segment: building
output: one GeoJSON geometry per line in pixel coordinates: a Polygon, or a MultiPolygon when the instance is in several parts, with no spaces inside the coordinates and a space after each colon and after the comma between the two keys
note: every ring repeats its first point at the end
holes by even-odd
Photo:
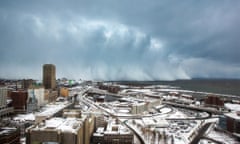
{"type": "Polygon", "coordinates": [[[12,105],[14,109],[15,112],[25,112],[27,109],[27,101],[28,95],[27,91],[12,91],[11,93],[12,105]]]}
{"type": "Polygon", "coordinates": [[[93,135],[93,139],[92,143],[95,144],[133,144],[134,136],[132,132],[129,129],[122,125],[118,123],[118,120],[109,120],[107,125],[106,129],[102,127],[99,127],[93,135]]]}
{"type": "Polygon", "coordinates": [[[20,130],[16,128],[12,127],[1,127],[0,130],[0,140],[1,144],[20,144],[20,130]]]}
{"type": "Polygon", "coordinates": [[[231,113],[225,114],[226,118],[226,130],[232,133],[235,133],[239,135],[240,133],[240,114],[236,113],[238,112],[233,112],[231,113]]]}
{"type": "Polygon", "coordinates": [[[220,115],[222,116],[219,116],[219,121],[218,125],[221,129],[226,130],[227,130],[227,121],[225,116],[224,115],[220,115]]]}
{"type": "Polygon", "coordinates": [[[87,115],[82,115],[82,119],[85,119],[84,122],[84,136],[83,134],[84,138],[84,144],[90,144],[90,141],[94,131],[94,116],[91,114],[87,115]],[[85,116],[85,118],[83,117],[85,116]]]}
{"type": "Polygon", "coordinates": [[[28,102],[31,100],[36,100],[37,102],[37,104],[38,108],[46,104],[48,102],[44,99],[45,95],[44,88],[40,87],[30,87],[28,90],[28,102]]]}
{"type": "Polygon", "coordinates": [[[22,85],[23,89],[27,89],[32,86],[34,86],[32,85],[36,82],[32,79],[23,79],[22,81],[22,85]]]}
{"type": "Polygon", "coordinates": [[[46,90],[47,89],[55,89],[56,87],[56,69],[55,65],[51,64],[47,64],[43,65],[43,84],[46,90]]]}
{"type": "Polygon", "coordinates": [[[131,107],[131,113],[134,114],[138,114],[143,113],[146,109],[146,103],[145,102],[142,102],[138,103],[133,103],[131,107]]]}
{"type": "Polygon", "coordinates": [[[8,91],[7,87],[0,87],[0,108],[5,107],[7,104],[7,99],[8,91]]]}
{"type": "Polygon", "coordinates": [[[60,96],[67,97],[69,96],[69,89],[65,87],[61,87],[60,90],[60,96]]]}
{"type": "Polygon", "coordinates": [[[223,107],[224,105],[224,101],[220,98],[219,97],[210,95],[211,96],[207,96],[207,98],[205,100],[205,104],[206,106],[217,107],[223,107]]]}
{"type": "Polygon", "coordinates": [[[100,115],[95,115],[95,128],[93,129],[97,130],[97,128],[101,127],[105,128],[107,124],[107,123],[104,118],[104,115],[102,114],[100,115]]]}
{"type": "MultiPolygon", "coordinates": [[[[37,124],[30,127],[26,130],[26,144],[38,143],[47,142],[55,142],[63,144],[90,144],[91,137],[93,133],[94,127],[94,120],[93,116],[89,115],[83,115],[79,118],[74,117],[71,113],[72,112],[77,113],[80,111],[71,110],[67,110],[69,111],[65,111],[65,116],[67,116],[66,118],[54,117],[50,117],[47,119],[38,123],[37,124]]],[[[36,116],[36,120],[37,122],[37,118],[36,116]]]]}
{"type": "Polygon", "coordinates": [[[10,102],[7,102],[7,100],[9,92],[7,88],[8,87],[0,87],[0,117],[6,116],[14,112],[14,111],[13,107],[11,107],[7,104],[10,102]]]}
{"type": "Polygon", "coordinates": [[[90,113],[86,115],[87,114],[81,114],[81,110],[77,109],[66,109],[64,110],[63,111],[63,117],[72,118],[80,118],[83,122],[83,138],[84,144],[90,144],[91,138],[93,134],[94,130],[95,119],[94,115],[93,115],[90,113]]]}
{"type": "Polygon", "coordinates": [[[47,89],[45,89],[44,100],[48,102],[48,103],[53,102],[55,102],[58,96],[58,92],[53,90],[47,89]]]}
{"type": "Polygon", "coordinates": [[[49,142],[54,142],[64,144],[84,144],[83,133],[84,124],[82,120],[83,119],[75,118],[60,118],[54,117],[41,123],[37,125],[34,125],[30,127],[26,130],[26,144],[38,143],[49,142]]]}
{"type": "Polygon", "coordinates": [[[147,99],[146,101],[145,99],[146,105],[145,111],[146,109],[147,111],[156,106],[157,106],[161,105],[162,101],[159,99],[147,99]]]}

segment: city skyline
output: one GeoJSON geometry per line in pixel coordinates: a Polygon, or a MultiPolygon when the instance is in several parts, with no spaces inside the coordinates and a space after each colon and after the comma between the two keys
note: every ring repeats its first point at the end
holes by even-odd
{"type": "Polygon", "coordinates": [[[107,0],[101,1],[66,1],[62,0],[58,1],[46,1],[36,2],[27,0],[21,1],[0,1],[0,70],[0,78],[25,78],[42,79],[42,65],[46,63],[51,63],[57,66],[57,79],[62,77],[107,80],[164,80],[187,79],[198,77],[203,78],[240,78],[240,64],[238,57],[240,54],[239,44],[240,31],[238,27],[240,23],[240,18],[238,15],[240,7],[240,1],[212,0],[214,1],[205,0],[198,2],[188,0],[179,2],[174,0],[170,1],[165,0],[161,1],[123,1],[119,2],[107,0]]]}

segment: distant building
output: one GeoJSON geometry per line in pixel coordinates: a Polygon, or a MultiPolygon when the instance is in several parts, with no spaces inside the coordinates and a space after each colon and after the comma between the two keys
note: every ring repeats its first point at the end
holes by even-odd
{"type": "Polygon", "coordinates": [[[32,86],[34,86],[32,85],[36,82],[34,80],[30,79],[23,79],[22,81],[22,85],[23,89],[27,89],[32,86]]]}
{"type": "Polygon", "coordinates": [[[111,93],[118,93],[120,90],[120,86],[107,85],[101,84],[99,85],[99,89],[106,90],[111,93]]]}
{"type": "Polygon", "coordinates": [[[46,89],[45,88],[44,100],[48,102],[48,103],[56,101],[56,100],[58,96],[58,92],[54,90],[46,89]]]}
{"type": "Polygon", "coordinates": [[[157,99],[148,99],[143,102],[141,102],[137,103],[137,102],[132,104],[131,107],[131,113],[134,114],[139,114],[145,112],[143,111],[148,111],[152,108],[156,106],[159,106],[161,104],[161,100],[157,99]]]}
{"type": "Polygon", "coordinates": [[[67,97],[69,96],[69,89],[65,87],[61,87],[60,90],[60,96],[67,97]]]}
{"type": "Polygon", "coordinates": [[[51,64],[47,64],[43,65],[43,84],[46,90],[47,89],[55,89],[56,87],[56,69],[55,65],[51,64]]]}
{"type": "Polygon", "coordinates": [[[142,103],[136,103],[132,104],[131,109],[131,113],[134,114],[138,114],[143,113],[146,109],[146,103],[144,102],[140,102],[142,103]]]}
{"type": "Polygon", "coordinates": [[[223,107],[224,106],[224,102],[220,97],[209,95],[211,96],[207,96],[207,98],[205,100],[205,104],[206,106],[219,107],[223,107]]]}

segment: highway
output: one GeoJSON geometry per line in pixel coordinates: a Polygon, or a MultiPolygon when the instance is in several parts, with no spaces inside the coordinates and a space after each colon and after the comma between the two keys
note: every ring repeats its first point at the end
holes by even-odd
{"type": "MultiPolygon", "coordinates": [[[[128,119],[141,119],[145,117],[153,117],[163,115],[160,113],[149,115],[138,115],[126,116],[116,115],[116,113],[112,112],[101,106],[88,99],[85,95],[83,95],[81,101],[82,99],[82,102],[91,107],[94,107],[99,109],[103,111],[107,115],[116,118],[123,119],[127,119],[122,123],[126,126],[133,132],[135,136],[141,144],[145,144],[145,141],[142,136],[135,131],[132,127],[127,124],[128,119]]],[[[197,107],[187,106],[170,102],[164,102],[165,104],[170,105],[176,107],[180,107],[188,109],[202,111],[206,112],[207,109],[208,115],[203,117],[183,118],[166,118],[166,120],[204,120],[212,117],[212,114],[210,113],[218,113],[218,111],[216,111],[208,109],[197,107]]],[[[207,123],[201,128],[200,129],[197,135],[193,140],[191,143],[192,144],[198,143],[199,141],[202,137],[211,124],[212,123],[207,123]]],[[[111,93],[107,93],[97,89],[91,89],[91,92],[89,93],[98,93],[108,95],[108,94],[112,96],[114,95],[111,93]]],[[[116,95],[116,97],[121,97],[121,95],[116,95]]]]}
{"type": "Polygon", "coordinates": [[[141,144],[145,144],[145,142],[143,138],[131,127],[127,124],[125,123],[129,120],[126,120],[122,123],[129,128],[134,134],[138,139],[141,144]]]}
{"type": "Polygon", "coordinates": [[[203,136],[207,129],[210,127],[211,123],[208,123],[204,125],[198,132],[198,134],[193,140],[190,144],[198,144],[198,143],[203,136]]]}

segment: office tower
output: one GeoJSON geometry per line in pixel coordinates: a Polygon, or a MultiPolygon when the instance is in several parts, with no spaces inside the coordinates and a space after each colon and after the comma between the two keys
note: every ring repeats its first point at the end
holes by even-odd
{"type": "Polygon", "coordinates": [[[47,89],[52,89],[56,88],[56,70],[55,65],[51,64],[47,64],[43,65],[43,84],[46,90],[47,89]]]}

